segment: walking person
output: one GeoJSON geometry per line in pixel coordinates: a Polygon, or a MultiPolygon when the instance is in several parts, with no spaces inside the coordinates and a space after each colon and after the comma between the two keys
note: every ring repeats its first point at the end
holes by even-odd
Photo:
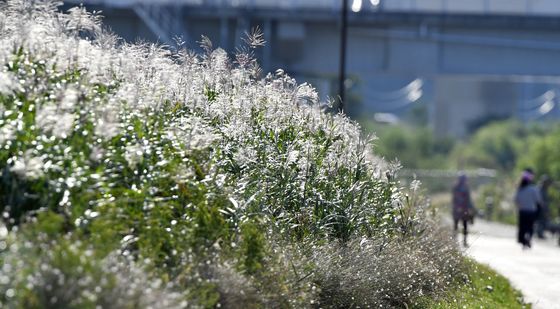
{"type": "Polygon", "coordinates": [[[458,227],[459,223],[462,223],[463,229],[463,243],[466,248],[468,245],[467,241],[468,229],[468,223],[473,220],[474,212],[474,207],[471,200],[470,191],[469,187],[467,183],[467,176],[464,174],[460,174],[454,187],[453,186],[452,197],[454,228],[455,233],[459,232],[458,231],[458,227]]]}
{"type": "Polygon", "coordinates": [[[545,239],[545,231],[549,228],[550,212],[549,206],[550,204],[550,196],[548,191],[553,182],[551,178],[546,175],[542,175],[539,187],[542,203],[540,204],[540,208],[537,215],[537,237],[541,239],[545,239]]]}
{"type": "Polygon", "coordinates": [[[531,247],[531,241],[533,233],[534,225],[540,205],[542,204],[542,200],[539,188],[533,184],[534,175],[530,169],[526,169],[523,173],[515,197],[515,203],[517,207],[519,215],[518,220],[518,242],[522,245],[524,249],[531,247]]]}

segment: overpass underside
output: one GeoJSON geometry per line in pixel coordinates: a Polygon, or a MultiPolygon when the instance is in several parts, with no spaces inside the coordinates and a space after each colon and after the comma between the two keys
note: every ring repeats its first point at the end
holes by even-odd
{"type": "MultiPolygon", "coordinates": [[[[439,135],[464,136],[468,131],[485,121],[499,118],[516,117],[526,121],[559,117],[555,91],[560,83],[560,18],[553,16],[528,16],[390,12],[374,11],[350,13],[349,20],[347,56],[348,90],[348,113],[355,116],[372,117],[376,113],[389,113],[400,116],[416,106],[426,109],[430,123],[439,135]]],[[[171,39],[174,35],[182,35],[188,47],[196,50],[201,34],[209,37],[215,44],[231,52],[239,45],[244,32],[258,26],[264,33],[267,45],[257,53],[265,72],[281,68],[295,76],[300,82],[307,81],[315,86],[323,99],[337,95],[336,83],[338,76],[340,19],[338,11],[326,9],[310,10],[226,8],[182,5],[159,6],[166,22],[159,20],[149,7],[114,7],[103,5],[91,5],[90,9],[102,9],[107,25],[127,40],[144,39],[172,44],[171,39]]]]}

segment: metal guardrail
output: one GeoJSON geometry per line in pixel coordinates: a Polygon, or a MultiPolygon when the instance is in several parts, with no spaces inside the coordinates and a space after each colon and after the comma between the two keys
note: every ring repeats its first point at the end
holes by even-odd
{"type": "Polygon", "coordinates": [[[492,169],[488,169],[480,168],[481,169],[467,170],[447,170],[425,169],[403,169],[398,171],[397,175],[404,177],[415,177],[438,178],[456,178],[459,174],[463,174],[470,178],[477,177],[482,177],[493,178],[497,177],[497,171],[492,169]]]}
{"type": "MultiPolygon", "coordinates": [[[[560,15],[560,0],[554,0],[348,0],[352,12],[373,12],[377,11],[394,12],[415,12],[457,14],[492,15],[560,15]]],[[[274,9],[295,10],[303,9],[314,10],[326,10],[337,11],[341,9],[342,0],[71,0],[66,2],[79,3],[100,4],[112,7],[131,7],[140,3],[148,5],[201,6],[223,8],[274,9]]]]}

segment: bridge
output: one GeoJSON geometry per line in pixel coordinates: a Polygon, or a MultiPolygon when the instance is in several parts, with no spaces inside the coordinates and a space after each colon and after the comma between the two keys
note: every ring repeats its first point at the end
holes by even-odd
{"type": "MultiPolygon", "coordinates": [[[[523,121],[560,118],[558,95],[560,80],[560,2],[555,0],[350,0],[347,58],[347,73],[348,113],[356,117],[373,117],[374,113],[382,119],[398,119],[384,116],[401,116],[412,109],[424,110],[436,133],[443,135],[464,136],[470,130],[490,119],[516,116],[523,121]]],[[[255,25],[261,28],[268,43],[257,55],[265,72],[282,68],[300,81],[308,81],[316,87],[323,98],[336,94],[339,57],[339,36],[341,0],[144,0],[85,0],[86,7],[103,11],[106,24],[127,40],[139,38],[171,44],[175,35],[182,36],[190,48],[197,49],[196,41],[204,34],[220,47],[233,52],[243,34],[255,25]]]]}
{"type": "MultiPolygon", "coordinates": [[[[376,12],[428,12],[433,13],[503,15],[534,15],[539,16],[560,14],[560,8],[556,0],[471,0],[467,1],[461,0],[354,0],[350,3],[352,11],[357,12],[361,11],[376,12]]],[[[170,5],[200,7],[210,7],[222,9],[250,9],[299,10],[303,9],[314,10],[330,10],[339,13],[343,1],[335,0],[308,0],[304,1],[298,0],[87,0],[87,4],[92,4],[117,7],[128,7],[139,4],[148,5],[170,5]]],[[[80,3],[82,1],[67,1],[80,3]]]]}

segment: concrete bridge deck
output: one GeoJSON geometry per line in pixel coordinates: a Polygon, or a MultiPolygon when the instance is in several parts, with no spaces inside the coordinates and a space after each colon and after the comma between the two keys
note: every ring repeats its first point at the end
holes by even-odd
{"type": "MultiPolygon", "coordinates": [[[[433,0],[348,0],[349,6],[353,12],[390,12],[454,14],[497,15],[552,16],[560,14],[560,4],[555,0],[433,0]]],[[[292,10],[298,11],[303,9],[340,11],[342,0],[219,0],[86,0],[85,3],[117,7],[129,7],[140,4],[153,4],[197,7],[232,8],[245,8],[253,10],[257,9],[292,10]]]]}

